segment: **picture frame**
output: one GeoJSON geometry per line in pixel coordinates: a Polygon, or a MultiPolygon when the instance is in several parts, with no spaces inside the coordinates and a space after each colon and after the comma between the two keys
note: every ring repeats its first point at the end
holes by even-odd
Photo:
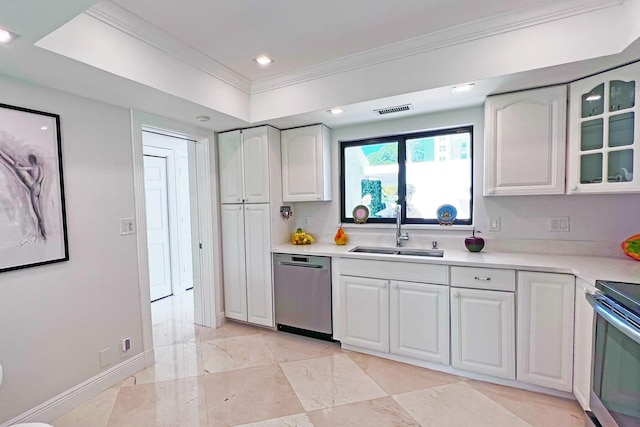
{"type": "Polygon", "coordinates": [[[20,269],[65,261],[69,260],[62,162],[62,147],[59,115],[0,103],[0,273],[20,269]]]}

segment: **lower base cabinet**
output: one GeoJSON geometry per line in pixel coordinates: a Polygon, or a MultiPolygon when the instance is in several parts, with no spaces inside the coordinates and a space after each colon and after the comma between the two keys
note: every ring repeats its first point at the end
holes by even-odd
{"type": "Polygon", "coordinates": [[[390,296],[390,353],[397,354],[423,360],[445,364],[449,365],[449,291],[448,286],[409,282],[391,281],[390,296]]]}
{"type": "Polygon", "coordinates": [[[451,365],[455,368],[508,379],[515,379],[515,298],[512,292],[458,288],[451,288],[451,365]]]}
{"type": "Polygon", "coordinates": [[[445,364],[449,364],[449,309],[448,286],[420,283],[348,276],[341,276],[342,319],[341,341],[345,344],[445,364]]]}
{"type": "Polygon", "coordinates": [[[517,380],[567,392],[572,392],[573,364],[573,350],[575,276],[564,274],[529,272],[520,271],[518,275],[518,286],[517,365],[517,380]]]}
{"type": "Polygon", "coordinates": [[[235,204],[231,205],[222,205],[221,213],[225,317],[271,327],[274,326],[270,247],[270,213],[268,204],[256,204],[248,205],[235,204]]]}
{"type": "Polygon", "coordinates": [[[341,276],[341,280],[342,322],[341,339],[342,343],[383,352],[389,352],[389,311],[388,280],[347,276],[341,276]]]}

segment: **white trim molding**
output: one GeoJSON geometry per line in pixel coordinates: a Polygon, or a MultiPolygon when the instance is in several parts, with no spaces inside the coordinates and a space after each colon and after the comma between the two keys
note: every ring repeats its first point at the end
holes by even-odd
{"type": "Polygon", "coordinates": [[[626,0],[596,0],[585,2],[585,0],[569,0],[548,5],[544,8],[526,9],[494,16],[459,25],[407,40],[379,47],[340,58],[267,78],[254,80],[251,84],[251,95],[256,94],[318,79],[379,64],[471,42],[477,40],[515,31],[526,28],[607,8],[621,5],[626,0]]]}
{"type": "Polygon", "coordinates": [[[118,30],[195,68],[240,90],[249,95],[251,84],[250,80],[215,60],[153,26],[146,21],[131,13],[114,3],[108,1],[99,3],[88,9],[84,13],[118,30]]]}
{"type": "Polygon", "coordinates": [[[16,417],[0,425],[0,427],[8,427],[18,423],[32,422],[37,421],[50,421],[68,412],[78,406],[88,401],[102,392],[122,381],[145,368],[145,358],[143,353],[140,353],[99,374],[63,392],[43,403],[16,417]]]}

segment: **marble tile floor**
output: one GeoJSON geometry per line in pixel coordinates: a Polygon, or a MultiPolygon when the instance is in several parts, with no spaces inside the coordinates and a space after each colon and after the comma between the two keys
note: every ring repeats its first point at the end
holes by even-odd
{"type": "Polygon", "coordinates": [[[218,330],[193,325],[192,296],[188,293],[152,303],[156,365],[137,374],[100,394],[89,402],[53,421],[54,427],[138,427],[243,426],[247,427],[314,426],[375,426],[502,427],[533,426],[584,427],[586,419],[579,405],[574,401],[472,380],[341,349],[338,345],[229,321],[218,330]]]}

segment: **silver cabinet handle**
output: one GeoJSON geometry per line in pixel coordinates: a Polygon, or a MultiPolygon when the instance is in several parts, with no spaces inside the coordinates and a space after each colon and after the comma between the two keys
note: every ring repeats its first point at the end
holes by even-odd
{"type": "Polygon", "coordinates": [[[460,292],[459,291],[455,291],[451,294],[455,297],[459,297],[460,296],[460,292]]]}
{"type": "Polygon", "coordinates": [[[391,286],[395,289],[399,288],[398,287],[398,284],[395,284],[395,283],[391,286]]]}
{"type": "Polygon", "coordinates": [[[480,281],[489,281],[492,279],[489,277],[481,277],[475,276],[474,279],[480,281]]]}
{"type": "Polygon", "coordinates": [[[387,286],[387,285],[385,282],[382,286],[382,288],[386,288],[387,286]]]}

